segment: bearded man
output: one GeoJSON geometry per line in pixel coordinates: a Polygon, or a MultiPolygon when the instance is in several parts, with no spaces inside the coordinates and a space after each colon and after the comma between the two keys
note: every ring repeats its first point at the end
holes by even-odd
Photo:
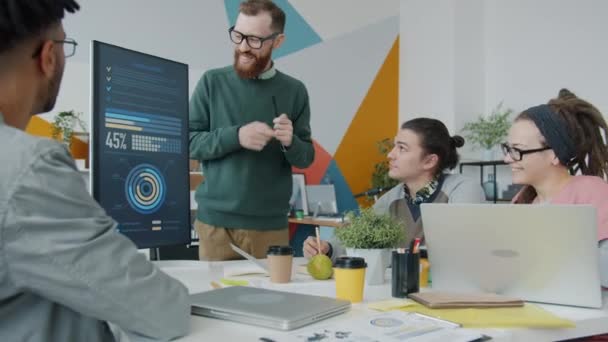
{"type": "Polygon", "coordinates": [[[195,225],[199,238],[199,256],[201,260],[228,260],[241,258],[230,247],[230,242],[258,258],[264,258],[270,245],[289,245],[287,217],[292,186],[291,167],[306,168],[314,161],[314,150],[311,137],[309,100],[306,88],[302,82],[275,69],[272,59],[272,52],[284,43],[285,13],[270,0],[249,0],[241,3],[236,23],[228,31],[235,48],[233,65],[207,71],[199,81],[190,101],[190,159],[201,160],[205,179],[195,192],[198,209],[195,225]]]}

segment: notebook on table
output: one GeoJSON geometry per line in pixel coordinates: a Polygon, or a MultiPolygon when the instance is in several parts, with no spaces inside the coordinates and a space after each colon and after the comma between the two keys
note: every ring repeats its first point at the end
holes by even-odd
{"type": "Polygon", "coordinates": [[[433,292],[415,293],[408,295],[408,297],[430,308],[484,308],[507,307],[520,307],[524,305],[524,302],[520,299],[493,294],[483,293],[476,294],[474,293],[461,293],[437,292],[433,292]]]}
{"type": "Polygon", "coordinates": [[[234,286],[190,295],[192,314],[222,319],[281,330],[292,330],[348,311],[351,306],[351,302],[327,297],[307,295],[243,286],[234,286]]]}

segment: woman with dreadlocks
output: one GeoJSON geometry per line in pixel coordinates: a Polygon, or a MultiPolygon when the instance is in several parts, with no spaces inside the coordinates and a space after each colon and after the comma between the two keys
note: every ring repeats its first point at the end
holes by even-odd
{"type": "Polygon", "coordinates": [[[504,161],[511,166],[513,183],[525,185],[515,197],[512,203],[531,204],[589,204],[596,207],[600,256],[601,284],[608,288],[608,184],[606,180],[608,173],[608,127],[602,115],[597,108],[588,102],[577,97],[567,89],[562,89],[556,99],[552,99],[548,103],[530,108],[524,111],[516,118],[508,136],[508,142],[501,146],[505,155],[504,161]]]}

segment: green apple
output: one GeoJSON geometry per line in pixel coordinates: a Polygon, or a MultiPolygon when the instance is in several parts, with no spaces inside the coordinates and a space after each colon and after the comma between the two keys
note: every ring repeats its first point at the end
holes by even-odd
{"type": "Polygon", "coordinates": [[[325,280],[331,278],[333,271],[333,267],[331,259],[328,256],[319,254],[312,257],[309,261],[307,265],[307,270],[310,275],[315,279],[320,280],[325,280]]]}

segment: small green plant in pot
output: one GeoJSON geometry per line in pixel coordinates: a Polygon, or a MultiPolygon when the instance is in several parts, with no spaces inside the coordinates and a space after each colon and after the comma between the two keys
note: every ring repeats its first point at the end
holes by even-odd
{"type": "Polygon", "coordinates": [[[70,147],[74,133],[74,129],[77,125],[79,127],[84,131],[86,131],[85,122],[81,119],[82,113],[76,113],[72,110],[69,111],[63,111],[55,115],[53,122],[51,124],[51,135],[53,139],[57,140],[61,140],[66,146],[70,147]]]}
{"type": "Polygon", "coordinates": [[[360,209],[358,216],[353,212],[347,213],[346,218],[347,225],[336,230],[335,234],[337,238],[346,249],[348,256],[356,256],[365,258],[368,267],[366,271],[366,281],[368,285],[375,285],[384,283],[384,277],[385,271],[389,264],[391,249],[400,245],[405,239],[405,227],[404,223],[398,222],[392,218],[387,214],[378,214],[371,208],[360,209]]]}
{"type": "Polygon", "coordinates": [[[371,184],[372,188],[378,188],[389,189],[393,187],[398,184],[398,181],[390,178],[388,175],[389,167],[388,161],[386,158],[387,155],[393,147],[393,143],[391,139],[386,138],[382,140],[377,142],[377,147],[379,154],[385,157],[383,161],[379,162],[374,165],[374,171],[372,175],[371,184]]]}
{"type": "MultiPolygon", "coordinates": [[[[486,116],[481,116],[475,121],[466,123],[462,131],[468,142],[487,151],[492,151],[494,147],[503,142],[506,137],[511,126],[511,121],[510,116],[513,112],[512,109],[503,109],[502,107],[503,103],[501,102],[493,109],[490,115],[486,116]]],[[[484,155],[482,159],[494,159],[489,156],[484,155]]]]}

